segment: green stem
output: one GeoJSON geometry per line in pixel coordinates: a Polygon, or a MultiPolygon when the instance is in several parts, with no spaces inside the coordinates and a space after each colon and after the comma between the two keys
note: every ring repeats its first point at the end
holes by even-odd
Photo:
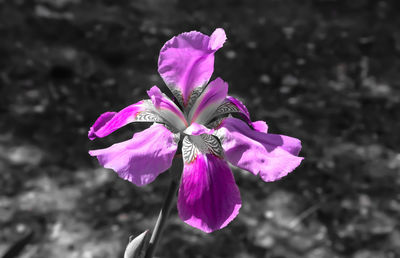
{"type": "MultiPolygon", "coordinates": [[[[145,258],[152,258],[155,252],[160,238],[164,228],[174,201],[179,184],[177,180],[173,177],[172,178],[168,191],[166,198],[164,202],[152,234],[146,254],[145,258]]],[[[176,173],[176,171],[171,171],[171,173],[176,173]]]]}

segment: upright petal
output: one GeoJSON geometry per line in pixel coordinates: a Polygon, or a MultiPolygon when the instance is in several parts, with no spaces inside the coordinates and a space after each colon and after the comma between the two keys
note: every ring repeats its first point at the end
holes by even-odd
{"type": "Polygon", "coordinates": [[[250,126],[255,130],[260,132],[267,133],[268,129],[268,125],[263,121],[260,121],[252,122],[250,118],[250,114],[246,106],[239,100],[231,96],[227,96],[225,100],[222,103],[216,110],[212,116],[212,118],[225,114],[239,113],[242,117],[248,124],[250,126]]]}
{"type": "Polygon", "coordinates": [[[241,114],[244,120],[250,125],[251,125],[250,113],[249,112],[246,107],[242,102],[235,98],[231,96],[227,96],[226,98],[221,104],[215,111],[212,116],[214,118],[221,115],[226,114],[237,113],[241,114]]]}
{"type": "Polygon", "coordinates": [[[301,162],[303,158],[297,156],[301,148],[301,143],[298,139],[283,135],[269,134],[253,130],[242,120],[234,118],[226,118],[221,124],[215,134],[220,138],[225,154],[226,159],[234,165],[251,172],[256,175],[260,174],[261,178],[265,181],[274,181],[283,177],[295,169],[301,162]]]}
{"type": "Polygon", "coordinates": [[[209,84],[206,88],[198,98],[191,109],[189,115],[189,121],[192,123],[204,124],[211,120],[214,112],[219,107],[226,97],[228,90],[228,84],[221,79],[222,78],[217,78],[209,84]]]}
{"type": "Polygon", "coordinates": [[[179,130],[182,130],[187,127],[187,123],[185,118],[182,112],[176,104],[164,94],[160,90],[157,86],[154,86],[147,92],[160,116],[165,120],[172,126],[179,130]]]}
{"type": "Polygon", "coordinates": [[[134,134],[133,138],[127,141],[115,144],[105,149],[93,150],[89,151],[89,154],[98,158],[100,164],[106,168],[113,169],[120,177],[133,183],[139,186],[145,185],[153,181],[158,175],[166,170],[171,166],[173,158],[177,149],[179,138],[172,133],[161,124],[156,124],[141,132],[134,134]]]}
{"type": "Polygon", "coordinates": [[[237,215],[241,206],[241,200],[239,191],[229,167],[225,161],[211,154],[206,154],[200,153],[193,162],[189,164],[185,163],[180,187],[178,197],[178,210],[180,218],[186,223],[207,233],[220,229],[228,225],[237,215]]]}
{"type": "Polygon", "coordinates": [[[246,106],[239,100],[231,96],[229,96],[225,99],[237,107],[242,115],[244,115],[249,121],[250,119],[250,114],[246,106]]]}
{"type": "Polygon", "coordinates": [[[195,31],[180,34],[167,42],[161,49],[158,64],[158,71],[166,84],[181,104],[186,107],[189,102],[194,89],[204,87],[209,80],[213,72],[214,66],[214,54],[224,43],[227,38],[223,29],[216,29],[210,37],[199,32],[195,31]]]}
{"type": "Polygon", "coordinates": [[[162,118],[155,113],[154,107],[150,100],[142,100],[125,108],[118,112],[107,112],[101,115],[95,122],[88,132],[88,136],[90,140],[94,140],[96,137],[101,138],[106,136],[129,123],[134,122],[163,122],[162,118]]]}

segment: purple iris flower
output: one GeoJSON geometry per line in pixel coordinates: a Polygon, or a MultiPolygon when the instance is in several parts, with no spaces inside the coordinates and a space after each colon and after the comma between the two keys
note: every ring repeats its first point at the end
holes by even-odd
{"type": "Polygon", "coordinates": [[[208,83],[214,68],[214,53],[223,46],[226,36],[223,29],[216,29],[210,36],[194,31],[180,34],[167,42],[161,49],[158,64],[159,73],[174,96],[174,101],[162,93],[158,87],[154,86],[147,92],[150,99],[140,101],[125,108],[118,112],[106,112],[99,117],[89,131],[89,139],[93,140],[97,137],[104,137],[131,122],[155,122],[150,128],[134,134],[132,139],[102,149],[89,151],[90,155],[97,157],[101,165],[117,172],[120,177],[140,186],[150,183],[160,174],[169,168],[177,150],[179,141],[182,140],[183,169],[178,196],[178,210],[180,218],[186,223],[203,231],[210,232],[223,228],[236,217],[241,206],[241,200],[239,191],[228,163],[258,175],[266,182],[278,180],[299,166],[303,158],[298,156],[301,146],[300,140],[287,136],[267,133],[267,124],[263,121],[251,122],[248,110],[239,100],[227,95],[229,85],[219,78],[208,83]]]}

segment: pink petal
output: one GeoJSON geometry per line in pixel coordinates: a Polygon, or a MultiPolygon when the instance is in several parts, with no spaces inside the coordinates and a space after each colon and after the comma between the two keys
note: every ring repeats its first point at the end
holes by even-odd
{"type": "MultiPolygon", "coordinates": [[[[104,113],[98,118],[90,129],[88,133],[88,137],[90,140],[94,140],[96,137],[100,137],[95,134],[101,129],[106,127],[104,126],[118,113],[114,112],[108,112],[104,113]]],[[[115,127],[116,129],[121,127],[127,123],[122,122],[124,123],[119,122],[121,123],[115,123],[114,126],[111,127],[107,130],[102,129],[103,133],[99,135],[107,135],[115,130],[113,130],[115,127]],[[121,126],[115,126],[117,124],[121,124],[121,126]],[[109,133],[105,134],[106,131],[109,131],[109,133]]]]}
{"type": "MultiPolygon", "coordinates": [[[[224,114],[238,113],[242,115],[243,119],[251,126],[253,126],[250,118],[250,114],[248,110],[244,104],[242,102],[235,98],[231,96],[227,96],[226,98],[216,110],[212,116],[212,118],[223,115],[224,114]]],[[[264,125],[262,129],[266,129],[264,125]]]]}
{"type": "MultiPolygon", "coordinates": [[[[239,112],[243,117],[246,122],[255,130],[260,132],[267,133],[268,131],[268,124],[263,121],[261,121],[251,122],[250,115],[250,113],[246,106],[239,100],[231,96],[227,96],[223,104],[227,104],[229,103],[236,107],[237,111],[235,111],[229,110],[229,106],[222,107],[222,109],[225,109],[225,113],[230,113],[239,112]]],[[[222,114],[222,112],[217,112],[217,116],[218,115],[222,114]]]]}
{"type": "Polygon", "coordinates": [[[182,112],[175,103],[171,100],[164,94],[160,90],[157,86],[154,86],[147,92],[159,114],[163,118],[178,130],[182,130],[187,127],[187,123],[185,118],[182,112]]]}
{"type": "Polygon", "coordinates": [[[239,100],[231,96],[228,96],[226,99],[236,106],[245,117],[250,121],[250,114],[246,106],[239,100]]]}
{"type": "Polygon", "coordinates": [[[241,206],[241,200],[239,191],[229,167],[225,161],[211,154],[198,154],[195,160],[189,164],[185,164],[178,196],[178,210],[180,218],[188,224],[205,232],[209,233],[213,231],[218,230],[228,225],[237,215],[241,206]]]}
{"type": "Polygon", "coordinates": [[[217,50],[222,47],[226,40],[226,35],[224,30],[220,28],[217,28],[212,34],[210,37],[209,46],[209,48],[216,51],[217,50]]]}
{"type": "Polygon", "coordinates": [[[162,119],[152,112],[152,104],[147,100],[142,100],[123,109],[117,113],[115,112],[107,112],[101,115],[95,122],[88,132],[88,136],[90,140],[94,140],[97,137],[101,138],[106,136],[129,123],[138,121],[151,122],[160,122],[162,119]],[[143,113],[146,113],[146,116],[142,116],[143,113]]]}
{"type": "Polygon", "coordinates": [[[206,88],[198,98],[191,109],[189,115],[189,120],[193,123],[205,124],[212,119],[212,115],[225,99],[228,91],[228,84],[221,79],[222,78],[217,78],[209,84],[206,88]]]}
{"type": "Polygon", "coordinates": [[[247,123],[255,130],[260,132],[267,133],[268,131],[268,126],[265,121],[261,121],[251,122],[250,115],[250,114],[246,106],[239,100],[231,96],[227,96],[225,100],[217,110],[217,111],[215,115],[220,115],[226,113],[232,113],[239,112],[247,123]],[[229,105],[233,105],[233,107],[231,106],[229,105]]]}
{"type": "Polygon", "coordinates": [[[133,183],[139,186],[145,185],[153,181],[158,175],[166,170],[171,166],[173,158],[177,149],[177,142],[173,133],[160,124],[156,124],[141,132],[134,134],[133,138],[127,141],[115,144],[105,149],[93,150],[89,151],[90,156],[97,156],[100,164],[106,168],[113,169],[120,177],[133,183]]]}
{"type": "Polygon", "coordinates": [[[268,133],[268,124],[267,126],[266,122],[262,121],[255,121],[257,122],[252,122],[251,124],[254,130],[265,133],[268,133]]]}
{"type": "Polygon", "coordinates": [[[234,118],[226,118],[221,124],[219,130],[215,133],[221,140],[226,159],[234,165],[251,172],[256,175],[260,174],[261,178],[265,181],[274,181],[283,177],[295,169],[301,162],[303,158],[297,156],[301,148],[301,143],[298,139],[283,135],[269,134],[253,130],[242,120],[234,118]]]}
{"type": "Polygon", "coordinates": [[[222,46],[226,39],[225,33],[223,29],[217,29],[210,37],[199,32],[195,31],[180,34],[167,42],[161,49],[158,64],[158,70],[161,76],[167,85],[177,98],[179,102],[186,107],[189,102],[190,96],[195,88],[205,86],[209,80],[213,72],[214,66],[214,53],[222,46]]]}
{"type": "Polygon", "coordinates": [[[201,124],[193,123],[182,132],[188,135],[196,135],[207,134],[211,134],[215,131],[214,129],[210,129],[203,125],[201,124]]]}

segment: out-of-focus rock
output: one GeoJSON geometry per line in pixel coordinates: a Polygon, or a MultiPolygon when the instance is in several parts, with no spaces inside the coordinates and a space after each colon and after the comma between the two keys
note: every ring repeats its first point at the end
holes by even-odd
{"type": "Polygon", "coordinates": [[[24,146],[19,146],[11,148],[6,154],[9,160],[12,164],[19,165],[26,165],[35,166],[39,165],[42,160],[44,156],[44,154],[41,149],[31,145],[22,145],[24,146]]]}

